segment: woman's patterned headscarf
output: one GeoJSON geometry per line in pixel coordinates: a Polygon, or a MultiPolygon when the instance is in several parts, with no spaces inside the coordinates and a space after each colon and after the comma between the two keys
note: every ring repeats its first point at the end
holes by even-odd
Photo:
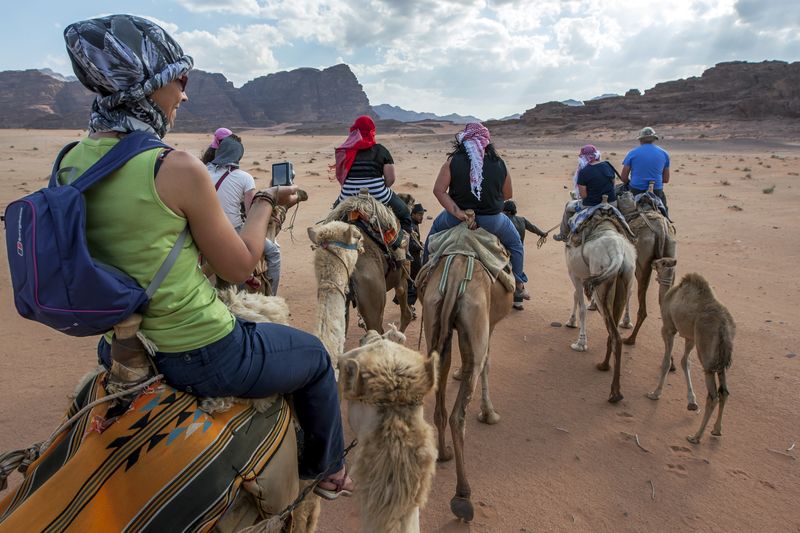
{"type": "Polygon", "coordinates": [[[82,84],[97,95],[93,103],[89,126],[90,132],[113,131],[125,133],[138,130],[151,131],[163,138],[168,127],[166,115],[149,97],[152,93],[191,70],[194,62],[162,28],[149,20],[129,15],[112,15],[69,24],[64,32],[67,49],[76,76],[82,84]]]}
{"type": "Polygon", "coordinates": [[[464,131],[456,135],[457,141],[463,145],[468,155],[470,162],[470,188],[473,195],[479,200],[481,199],[482,184],[483,178],[483,162],[486,147],[491,143],[490,133],[488,129],[479,123],[468,123],[465,127],[464,131]]]}
{"type": "Polygon", "coordinates": [[[600,160],[601,156],[600,152],[595,146],[590,144],[591,145],[586,145],[581,148],[578,159],[578,164],[573,176],[573,185],[574,189],[578,195],[577,197],[580,198],[577,182],[579,172],[589,164],[600,160]]]}

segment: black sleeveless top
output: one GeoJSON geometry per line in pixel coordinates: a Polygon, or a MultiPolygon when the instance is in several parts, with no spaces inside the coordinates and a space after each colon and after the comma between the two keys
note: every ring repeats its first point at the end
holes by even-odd
{"type": "Polygon", "coordinates": [[[484,157],[481,200],[477,199],[470,190],[470,162],[466,153],[457,152],[452,157],[450,163],[451,179],[448,194],[461,210],[473,209],[477,215],[493,215],[501,213],[504,201],[503,188],[507,173],[506,165],[501,158],[491,159],[488,155],[484,157]]]}

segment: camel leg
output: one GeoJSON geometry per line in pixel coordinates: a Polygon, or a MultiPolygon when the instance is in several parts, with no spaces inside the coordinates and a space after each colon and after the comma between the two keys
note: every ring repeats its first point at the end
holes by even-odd
{"type": "MultiPolygon", "coordinates": [[[[600,305],[604,306],[603,312],[609,339],[605,364],[607,364],[612,350],[614,354],[614,368],[612,380],[611,390],[608,401],[611,403],[617,403],[623,399],[620,382],[621,374],[621,352],[622,344],[617,325],[622,311],[622,300],[618,303],[616,302],[617,284],[623,281],[615,281],[610,290],[606,292],[605,298],[600,299],[600,305]]],[[[599,292],[595,290],[595,295],[599,292]]]]}
{"type": "Polygon", "coordinates": [[[631,329],[633,326],[630,316],[630,312],[629,307],[630,307],[630,303],[629,299],[627,299],[624,313],[622,322],[620,323],[620,327],[624,329],[631,329]]]}
{"type": "Polygon", "coordinates": [[[481,374],[482,389],[481,408],[480,414],[478,416],[478,420],[489,425],[494,425],[500,421],[500,415],[495,411],[489,395],[489,374],[490,358],[487,350],[487,353],[481,374]]]}
{"type": "Polygon", "coordinates": [[[718,415],[713,429],[711,434],[718,437],[721,436],[721,424],[724,406],[729,395],[729,392],[726,385],[726,378],[725,371],[724,369],[717,374],[719,381],[719,400],[718,415]]]}
{"type": "Polygon", "coordinates": [[[687,437],[688,441],[694,444],[698,444],[709,420],[714,410],[719,402],[719,396],[717,391],[715,375],[713,372],[705,372],[705,379],[708,393],[703,420],[696,434],[687,437]]]}
{"type": "MultiPolygon", "coordinates": [[[[569,319],[565,325],[565,327],[572,328],[577,328],[576,313],[579,306],[577,297],[574,296],[573,301],[572,311],[569,319]]],[[[582,293],[579,294],[580,298],[584,298],[583,297],[582,293]]]]}
{"type": "Polygon", "coordinates": [[[664,357],[662,361],[660,377],[658,385],[654,391],[647,393],[647,397],[653,400],[658,400],[666,383],[672,359],[671,355],[673,347],[676,331],[665,324],[662,328],[662,337],[664,341],[665,349],[664,357]]]}
{"type": "Polygon", "coordinates": [[[691,351],[694,346],[694,341],[686,338],[685,345],[684,355],[681,361],[681,363],[684,373],[687,385],[687,410],[694,411],[698,410],[698,406],[692,384],[690,370],[690,365],[689,356],[691,351]]]}
{"type": "Polygon", "coordinates": [[[384,333],[383,324],[383,317],[386,300],[386,291],[380,287],[379,291],[377,287],[369,292],[365,291],[359,295],[358,306],[358,311],[364,322],[364,327],[365,331],[373,330],[382,335],[384,333]],[[370,293],[370,297],[365,296],[370,293]]]}
{"type": "Polygon", "coordinates": [[[465,420],[467,406],[470,402],[476,383],[472,353],[462,353],[462,379],[459,386],[459,391],[449,421],[451,429],[456,462],[456,469],[457,479],[456,492],[450,503],[450,507],[455,516],[467,522],[471,521],[474,516],[474,509],[470,500],[471,496],[471,490],[466,475],[464,451],[465,420]]]}
{"type": "Polygon", "coordinates": [[[438,375],[438,384],[436,392],[436,397],[434,415],[434,422],[437,429],[438,445],[438,461],[442,462],[451,460],[453,457],[453,453],[452,449],[446,446],[447,414],[446,397],[446,393],[448,378],[448,374],[451,362],[451,342],[452,338],[450,335],[445,342],[440,355],[440,367],[438,375]]]}
{"type": "Polygon", "coordinates": [[[399,331],[404,332],[412,320],[412,315],[410,306],[408,302],[408,278],[404,275],[402,275],[395,287],[395,296],[398,300],[401,314],[401,321],[399,331]]]}
{"type": "Polygon", "coordinates": [[[650,281],[652,270],[651,268],[641,268],[637,265],[636,271],[637,289],[637,299],[638,303],[637,318],[635,326],[629,337],[623,342],[627,345],[634,345],[640,329],[647,315],[646,303],[647,291],[650,281]]]}
{"type": "MultiPolygon", "coordinates": [[[[579,280],[573,279],[573,283],[575,286],[574,301],[574,305],[578,307],[579,315],[579,334],[577,342],[571,344],[571,348],[576,351],[586,351],[587,347],[586,324],[586,305],[584,300],[582,282],[579,280]]],[[[574,307],[573,310],[573,316],[571,319],[574,325],[574,307]]]]}
{"type": "Polygon", "coordinates": [[[588,306],[587,305],[587,310],[592,311],[597,311],[598,309],[597,303],[595,298],[594,295],[590,298],[590,302],[588,306]]]}

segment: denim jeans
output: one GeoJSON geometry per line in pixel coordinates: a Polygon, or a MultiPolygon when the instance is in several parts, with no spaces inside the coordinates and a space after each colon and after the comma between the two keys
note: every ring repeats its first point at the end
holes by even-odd
{"type": "MultiPolygon", "coordinates": [[[[304,450],[299,472],[301,479],[311,479],[324,471],[327,475],[336,472],[343,467],[342,455],[344,445],[337,386],[329,356],[319,339],[312,335],[285,325],[270,323],[252,323],[237,319],[234,330],[222,339],[202,348],[180,353],[156,353],[156,365],[170,386],[195,395],[212,397],[231,396],[246,398],[261,398],[276,394],[292,394],[294,413],[304,433],[304,450]]],[[[110,345],[102,338],[97,351],[103,365],[110,368],[110,345]]]]}
{"type": "MultiPolygon", "coordinates": [[[[524,248],[518,232],[509,218],[501,212],[495,215],[476,215],[476,221],[478,226],[497,236],[505,248],[509,251],[513,274],[517,282],[526,283],[528,279],[524,272],[524,248]]],[[[456,226],[462,222],[447,211],[442,211],[434,220],[424,246],[423,263],[428,262],[428,241],[431,235],[456,226]]]]}

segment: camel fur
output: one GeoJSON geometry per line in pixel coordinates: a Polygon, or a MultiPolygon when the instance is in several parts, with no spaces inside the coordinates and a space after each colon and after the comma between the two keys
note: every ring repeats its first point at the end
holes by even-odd
{"type": "MultiPolygon", "coordinates": [[[[635,276],[637,284],[637,293],[638,305],[636,323],[631,334],[622,342],[627,345],[634,345],[638,334],[647,315],[647,290],[649,286],[652,270],[656,271],[659,287],[658,300],[660,306],[664,296],[674,283],[676,261],[676,252],[675,227],[658,210],[652,203],[645,201],[635,204],[631,193],[627,192],[618,196],[618,206],[625,216],[636,236],[636,250],[637,254],[635,276]]],[[[628,301],[621,327],[630,328],[631,322],[628,301]]]]}
{"type": "MultiPolygon", "coordinates": [[[[617,326],[628,298],[636,260],[636,252],[633,246],[625,236],[619,232],[614,221],[610,219],[603,219],[598,221],[590,234],[585,237],[579,246],[565,246],[565,252],[568,271],[574,286],[573,311],[566,325],[575,327],[575,309],[579,308],[580,327],[578,341],[570,346],[575,351],[587,351],[586,322],[586,306],[583,293],[596,301],[605,324],[608,335],[605,360],[597,365],[598,370],[609,371],[609,360],[613,351],[615,358],[614,369],[609,402],[614,403],[623,399],[620,387],[621,355],[621,339],[617,326]]],[[[594,217],[606,217],[601,213],[597,213],[594,217]]]]}
{"type": "Polygon", "coordinates": [[[447,461],[453,458],[455,452],[457,479],[456,492],[451,501],[451,511],[462,520],[469,521],[474,517],[474,509],[470,500],[471,490],[466,474],[464,448],[466,410],[476,385],[477,374],[481,374],[482,394],[479,421],[489,424],[496,424],[500,419],[491,402],[489,395],[489,352],[491,335],[496,324],[511,312],[513,293],[508,291],[499,279],[493,280],[484,268],[477,266],[473,270],[472,279],[465,284],[463,295],[458,288],[467,277],[469,257],[462,255],[454,255],[443,291],[439,290],[444,272],[444,260],[432,266],[427,283],[421,285],[419,290],[423,308],[424,331],[429,355],[440,354],[434,419],[438,437],[438,461],[447,461]],[[446,409],[446,391],[451,360],[451,348],[454,331],[457,331],[461,361],[459,390],[449,421],[452,434],[453,449],[445,445],[448,420],[446,409]]]}
{"type": "Polygon", "coordinates": [[[711,435],[721,437],[721,423],[724,409],[729,393],[726,382],[726,371],[732,363],[733,342],[736,327],[733,319],[726,307],[717,300],[709,284],[700,274],[691,273],[684,276],[679,285],[670,289],[665,296],[661,304],[663,324],[662,331],[665,347],[659,384],[655,390],[647,395],[650,399],[658,400],[666,383],[672,358],[671,354],[676,333],[685,338],[684,355],[681,362],[687,384],[688,410],[697,410],[698,406],[692,385],[688,357],[693,347],[697,346],[697,354],[703,368],[708,392],[703,419],[697,432],[687,437],[688,442],[698,444],[715,407],[719,407],[717,418],[711,435]]]}
{"type": "Polygon", "coordinates": [[[422,400],[435,387],[437,380],[438,354],[434,353],[428,357],[369,331],[367,344],[343,354],[339,362],[343,398],[348,401],[348,415],[351,426],[356,433],[359,443],[352,470],[354,478],[358,481],[356,495],[361,509],[362,531],[369,533],[419,533],[419,510],[426,504],[435,471],[436,449],[432,426],[424,420],[422,400]]]}

